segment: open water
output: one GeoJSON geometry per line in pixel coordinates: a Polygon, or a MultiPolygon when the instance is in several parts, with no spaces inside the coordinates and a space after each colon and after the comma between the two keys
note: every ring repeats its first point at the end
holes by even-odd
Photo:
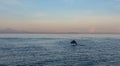
{"type": "Polygon", "coordinates": [[[120,66],[120,35],[104,34],[0,34],[0,66],[120,66]],[[76,46],[72,46],[70,43],[71,39],[72,41],[73,39],[77,41],[78,45],[76,46]]]}

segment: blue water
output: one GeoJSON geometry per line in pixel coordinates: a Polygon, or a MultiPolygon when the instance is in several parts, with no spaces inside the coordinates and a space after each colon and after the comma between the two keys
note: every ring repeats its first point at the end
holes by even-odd
{"type": "Polygon", "coordinates": [[[0,66],[119,66],[120,64],[120,35],[104,34],[97,34],[99,35],[93,34],[0,34],[0,66]],[[78,43],[78,45],[76,46],[72,46],[70,43],[71,39],[72,40],[75,39],[78,43]]]}

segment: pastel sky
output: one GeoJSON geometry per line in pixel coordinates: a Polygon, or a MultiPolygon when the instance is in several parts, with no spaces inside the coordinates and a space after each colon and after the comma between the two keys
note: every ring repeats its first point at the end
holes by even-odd
{"type": "Polygon", "coordinates": [[[5,32],[14,31],[31,32],[46,32],[51,33],[49,32],[56,33],[67,33],[71,32],[80,33],[120,33],[120,0],[0,0],[0,31],[7,31],[5,32]]]}

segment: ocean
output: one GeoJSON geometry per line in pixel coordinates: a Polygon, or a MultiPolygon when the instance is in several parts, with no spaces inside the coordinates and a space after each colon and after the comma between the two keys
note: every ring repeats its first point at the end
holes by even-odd
{"type": "Polygon", "coordinates": [[[0,66],[120,66],[120,36],[118,33],[117,35],[111,34],[0,34],[0,66]],[[69,43],[73,40],[76,40],[78,44],[79,45],[74,46],[69,43]]]}

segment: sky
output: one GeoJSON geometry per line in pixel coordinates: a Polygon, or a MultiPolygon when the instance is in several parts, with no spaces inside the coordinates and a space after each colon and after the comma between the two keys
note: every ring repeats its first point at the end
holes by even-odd
{"type": "Polygon", "coordinates": [[[120,33],[120,0],[0,0],[0,32],[22,32],[33,32],[37,33],[41,32],[48,33],[120,33]]]}

